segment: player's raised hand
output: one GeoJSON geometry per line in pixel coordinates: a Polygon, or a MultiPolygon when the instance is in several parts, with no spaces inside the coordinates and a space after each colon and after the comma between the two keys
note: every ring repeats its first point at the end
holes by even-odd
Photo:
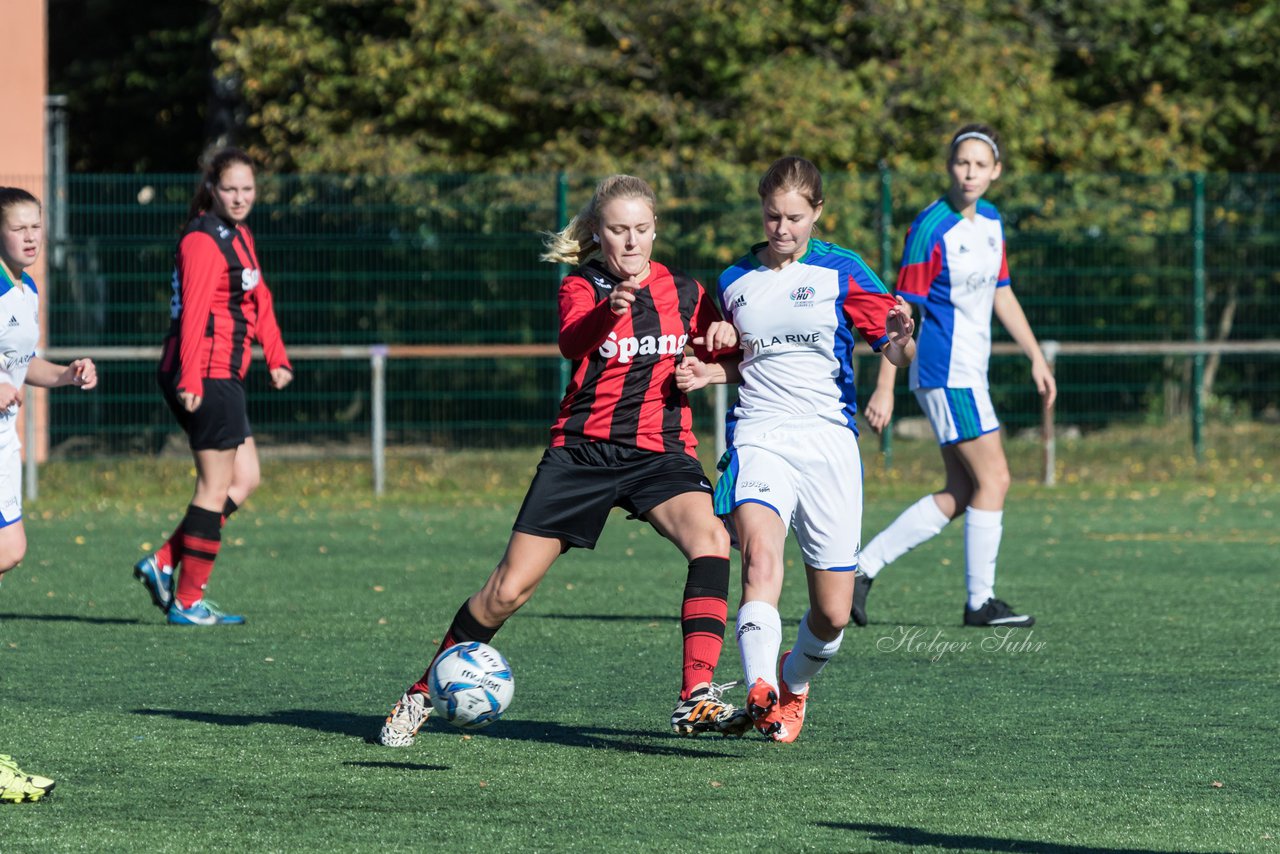
{"type": "Polygon", "coordinates": [[[677,388],[682,392],[689,392],[705,387],[709,381],[707,365],[693,355],[686,355],[677,367],[675,373],[675,380],[677,388]]]}
{"type": "Polygon", "coordinates": [[[609,296],[609,307],[616,316],[621,316],[629,312],[635,301],[635,293],[639,287],[639,283],[634,275],[617,284],[609,296]]]}
{"type": "Polygon", "coordinates": [[[901,296],[896,296],[894,305],[889,309],[886,318],[886,331],[892,343],[900,345],[905,344],[907,339],[911,338],[914,332],[915,326],[910,306],[906,302],[901,296]]]}
{"type": "Polygon", "coordinates": [[[736,328],[729,321],[713,321],[709,326],[704,336],[692,339],[693,343],[704,346],[711,353],[734,348],[738,345],[738,336],[736,328]]]}

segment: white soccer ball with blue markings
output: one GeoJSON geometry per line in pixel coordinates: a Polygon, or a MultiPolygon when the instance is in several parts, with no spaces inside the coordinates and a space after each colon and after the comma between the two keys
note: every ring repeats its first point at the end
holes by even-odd
{"type": "Polygon", "coordinates": [[[448,647],[433,663],[429,681],[429,696],[435,712],[453,725],[466,729],[482,728],[499,719],[511,702],[514,691],[514,680],[510,666],[502,654],[487,644],[473,641],[448,647]]]}

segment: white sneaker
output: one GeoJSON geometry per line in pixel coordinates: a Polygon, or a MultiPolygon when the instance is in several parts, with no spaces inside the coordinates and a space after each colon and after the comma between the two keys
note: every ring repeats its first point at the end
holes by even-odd
{"type": "Polygon", "coordinates": [[[426,721],[432,710],[428,698],[422,693],[411,694],[406,692],[395,705],[380,731],[378,742],[387,747],[408,747],[414,743],[417,732],[426,721]]]}

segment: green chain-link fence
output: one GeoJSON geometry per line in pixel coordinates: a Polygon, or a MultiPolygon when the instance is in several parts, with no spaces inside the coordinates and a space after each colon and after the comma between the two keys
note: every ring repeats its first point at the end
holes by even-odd
{"type": "MultiPolygon", "coordinates": [[[[446,175],[392,178],[263,176],[251,223],[288,345],[548,344],[555,342],[557,267],[537,262],[541,232],[556,228],[587,199],[595,178],[581,175],[446,175]]],[[[1273,339],[1280,298],[1280,175],[1006,175],[988,196],[1004,215],[1015,289],[1040,340],[1110,342],[1273,339]]],[[[48,344],[56,348],[156,346],[167,328],[173,250],[195,180],[187,175],[79,175],[70,177],[65,204],[67,232],[49,246],[48,344]]],[[[388,443],[443,447],[542,444],[563,386],[559,358],[490,356],[391,359],[386,367],[388,443]]],[[[1114,422],[1186,416],[1192,404],[1193,374],[1212,382],[1210,406],[1243,417],[1273,408],[1280,385],[1280,356],[1085,356],[1059,360],[1058,423],[1094,427],[1114,422]]],[[[651,176],[659,193],[660,239],[654,257],[691,272],[713,290],[718,272],[757,240],[761,232],[754,173],[725,170],[713,174],[651,176]]],[[[370,371],[366,360],[318,359],[301,362],[296,382],[283,393],[270,392],[261,369],[250,375],[251,415],[262,443],[369,446],[370,371]]],[[[155,452],[176,430],[156,391],[151,359],[104,362],[99,394],[51,396],[50,446],[87,453],[155,452]]],[[[907,227],[917,211],[945,190],[945,175],[888,173],[829,176],[821,235],[853,248],[892,283],[907,227]]],[[[993,395],[1004,420],[1015,429],[1039,423],[1037,403],[1024,358],[997,355],[992,362],[993,395]]],[[[698,400],[699,429],[708,435],[715,415],[706,396],[698,400]]],[[[869,357],[862,362],[861,391],[868,394],[875,374],[869,357]]],[[[898,414],[917,414],[902,383],[898,414]]]]}

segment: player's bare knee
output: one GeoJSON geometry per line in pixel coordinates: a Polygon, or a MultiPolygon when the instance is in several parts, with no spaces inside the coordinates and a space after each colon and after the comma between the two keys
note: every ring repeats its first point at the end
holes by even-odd
{"type": "Polygon", "coordinates": [[[824,641],[834,640],[845,628],[849,624],[851,610],[847,607],[842,608],[822,606],[812,606],[809,615],[809,627],[815,636],[824,641]]]}
{"type": "Polygon", "coordinates": [[[783,568],[781,560],[772,560],[760,557],[744,557],[742,570],[744,583],[753,587],[771,589],[781,589],[783,576],[783,568]]]}
{"type": "Polygon", "coordinates": [[[730,538],[727,531],[721,523],[717,520],[715,524],[707,526],[699,535],[693,546],[689,551],[689,557],[708,556],[725,557],[729,556],[731,548],[730,538]]]}
{"type": "Polygon", "coordinates": [[[0,551],[0,576],[17,566],[22,560],[25,555],[25,548],[20,550],[12,550],[0,551]]]}
{"type": "Polygon", "coordinates": [[[495,583],[486,585],[477,600],[485,614],[475,613],[476,618],[486,625],[500,625],[508,619],[532,597],[533,588],[499,580],[495,583]]]}

